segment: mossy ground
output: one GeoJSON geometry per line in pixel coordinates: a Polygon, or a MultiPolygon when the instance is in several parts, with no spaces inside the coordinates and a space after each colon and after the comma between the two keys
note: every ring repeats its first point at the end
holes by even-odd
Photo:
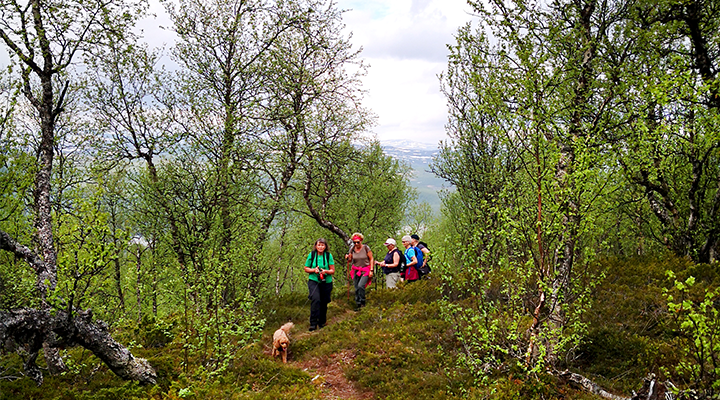
{"type": "MultiPolygon", "coordinates": [[[[309,303],[304,293],[283,296],[261,305],[267,324],[252,344],[238,350],[229,366],[220,372],[207,370],[192,358],[186,369],[178,327],[170,322],[155,322],[118,330],[115,335],[124,343],[149,344],[133,347],[134,354],[148,359],[158,372],[159,382],[154,386],[142,386],[119,379],[86,350],[74,349],[65,353],[71,371],[61,376],[46,376],[44,385],[38,387],[28,378],[0,380],[0,399],[319,399],[353,398],[360,399],[588,399],[594,398],[558,382],[549,375],[529,376],[520,372],[505,371],[480,383],[456,362],[463,351],[448,323],[440,318],[438,285],[431,279],[389,290],[373,287],[368,294],[368,306],[355,313],[345,287],[337,284],[328,314],[329,326],[314,332],[308,332],[309,303]],[[271,335],[278,327],[288,320],[295,322],[288,365],[270,356],[271,335]],[[342,388],[322,376],[331,366],[349,386],[342,388]]],[[[662,288],[667,286],[665,271],[678,266],[650,260],[615,260],[605,264],[609,278],[596,289],[594,305],[586,316],[590,329],[570,368],[591,378],[607,388],[623,394],[639,388],[640,380],[649,372],[660,374],[671,366],[675,359],[677,339],[665,323],[662,288]]],[[[0,358],[0,370],[6,376],[21,374],[22,359],[14,354],[0,358]]],[[[716,285],[717,267],[697,270],[705,275],[704,281],[716,285]]]]}

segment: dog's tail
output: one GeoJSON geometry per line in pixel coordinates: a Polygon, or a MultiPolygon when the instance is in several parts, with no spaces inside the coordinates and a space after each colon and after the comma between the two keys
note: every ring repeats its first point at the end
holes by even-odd
{"type": "Polygon", "coordinates": [[[280,329],[282,329],[285,333],[289,333],[290,330],[294,327],[294,323],[293,322],[289,322],[282,325],[280,329]]]}

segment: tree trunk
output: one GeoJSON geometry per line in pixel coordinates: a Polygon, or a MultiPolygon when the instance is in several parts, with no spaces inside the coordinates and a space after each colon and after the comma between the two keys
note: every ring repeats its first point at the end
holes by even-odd
{"type": "MultiPolygon", "coordinates": [[[[67,368],[59,353],[59,349],[52,347],[45,341],[43,344],[43,351],[48,370],[51,375],[58,375],[63,372],[67,371],[67,368]]],[[[54,339],[50,341],[54,341],[54,339]]]]}
{"type": "Polygon", "coordinates": [[[549,293],[549,323],[554,332],[548,344],[546,362],[552,366],[556,360],[556,348],[558,336],[565,324],[564,303],[568,301],[567,295],[572,283],[571,277],[574,259],[578,228],[580,221],[578,204],[574,197],[577,191],[574,177],[576,160],[575,145],[578,139],[586,134],[583,130],[583,120],[587,113],[589,99],[591,95],[590,83],[593,75],[592,62],[596,56],[596,45],[592,34],[591,20],[597,4],[594,0],[577,3],[579,16],[580,34],[583,40],[578,68],[579,73],[571,105],[572,111],[567,138],[555,137],[560,151],[560,156],[556,166],[555,180],[560,194],[559,200],[562,223],[559,254],[555,261],[555,273],[549,293]]]}
{"type": "Polygon", "coordinates": [[[592,381],[581,375],[567,371],[555,373],[558,377],[574,386],[576,386],[580,389],[603,398],[613,400],[632,400],[631,398],[615,395],[608,392],[592,381]]]}
{"type": "MultiPolygon", "coordinates": [[[[350,235],[343,230],[331,221],[327,219],[325,215],[321,215],[320,211],[314,207],[311,197],[311,187],[313,183],[313,170],[308,170],[306,173],[305,184],[303,192],[303,198],[311,216],[320,226],[328,230],[349,245],[351,244],[350,235]]],[[[322,198],[321,210],[326,210],[328,198],[322,198]]]]}
{"type": "Polygon", "coordinates": [[[5,312],[0,312],[0,343],[13,343],[28,350],[29,356],[25,363],[25,369],[27,374],[40,385],[43,380],[42,373],[34,363],[40,348],[46,345],[56,349],[79,345],[91,351],[107,365],[112,371],[123,379],[134,380],[144,383],[155,384],[157,376],[154,370],[145,359],[134,357],[129,350],[113,339],[107,330],[107,325],[101,321],[92,322],[92,312],[76,311],[74,316],[64,311],[49,312],[44,310],[28,309],[21,309],[5,312]]]}

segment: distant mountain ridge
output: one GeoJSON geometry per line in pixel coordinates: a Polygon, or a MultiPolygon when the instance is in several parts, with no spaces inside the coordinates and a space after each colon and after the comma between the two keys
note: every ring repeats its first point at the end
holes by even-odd
{"type": "Polygon", "coordinates": [[[438,155],[439,151],[436,145],[424,143],[400,140],[388,140],[380,143],[385,153],[397,159],[408,163],[414,172],[413,176],[410,180],[411,185],[417,189],[420,203],[424,201],[430,204],[434,212],[439,212],[441,203],[438,193],[441,189],[451,187],[448,183],[434,175],[429,169],[434,157],[438,155]]]}

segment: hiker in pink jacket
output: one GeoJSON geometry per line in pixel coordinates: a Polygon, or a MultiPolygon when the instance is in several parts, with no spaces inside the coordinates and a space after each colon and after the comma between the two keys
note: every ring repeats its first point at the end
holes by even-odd
{"type": "Polygon", "coordinates": [[[368,245],[362,243],[364,236],[360,233],[354,233],[351,237],[353,244],[346,256],[347,259],[352,261],[352,269],[351,274],[353,281],[353,285],[355,289],[355,299],[356,305],[355,310],[359,311],[361,307],[364,307],[366,302],[366,288],[369,284],[373,276],[373,270],[374,260],[372,252],[368,245]]]}

